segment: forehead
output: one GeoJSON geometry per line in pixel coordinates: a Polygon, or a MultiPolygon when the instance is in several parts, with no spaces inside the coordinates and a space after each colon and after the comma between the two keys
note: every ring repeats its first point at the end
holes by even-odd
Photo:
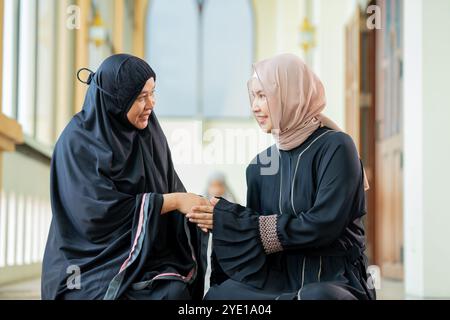
{"type": "Polygon", "coordinates": [[[262,91],[263,91],[263,89],[260,80],[254,77],[252,77],[249,82],[250,89],[255,92],[262,91]]]}
{"type": "Polygon", "coordinates": [[[147,91],[152,90],[155,86],[155,82],[153,78],[153,77],[149,79],[148,79],[145,84],[142,90],[143,91],[147,91]]]}

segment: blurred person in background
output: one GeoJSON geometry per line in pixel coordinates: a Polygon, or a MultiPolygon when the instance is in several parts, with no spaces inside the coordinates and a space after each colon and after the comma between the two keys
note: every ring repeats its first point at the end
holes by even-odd
{"type": "Polygon", "coordinates": [[[204,196],[208,198],[215,197],[222,197],[228,201],[235,202],[236,200],[233,194],[226,181],[225,175],[222,172],[216,171],[211,173],[208,179],[207,184],[206,190],[204,192],[204,196]]]}

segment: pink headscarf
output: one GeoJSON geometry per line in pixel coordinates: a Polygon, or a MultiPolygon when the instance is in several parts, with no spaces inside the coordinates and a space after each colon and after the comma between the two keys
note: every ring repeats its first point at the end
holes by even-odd
{"type": "MultiPolygon", "coordinates": [[[[321,113],[324,109],[326,105],[325,91],[322,82],[306,64],[298,57],[292,54],[281,54],[272,58],[261,61],[253,65],[256,77],[260,82],[267,99],[270,116],[274,130],[272,132],[277,143],[278,148],[282,150],[290,150],[300,145],[316,130],[321,126],[325,126],[337,131],[342,131],[340,127],[333,121],[321,113]]],[[[370,187],[364,172],[364,186],[366,190],[370,187]]]]}

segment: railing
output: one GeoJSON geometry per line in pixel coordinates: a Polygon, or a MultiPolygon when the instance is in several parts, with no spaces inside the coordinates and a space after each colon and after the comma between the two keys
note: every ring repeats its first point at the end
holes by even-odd
{"type": "Polygon", "coordinates": [[[0,194],[0,283],[17,280],[21,278],[30,277],[32,272],[36,273],[40,271],[39,267],[42,260],[51,219],[51,213],[50,200],[33,196],[19,194],[1,191],[0,194]],[[34,269],[29,268],[34,265],[34,269]]]}

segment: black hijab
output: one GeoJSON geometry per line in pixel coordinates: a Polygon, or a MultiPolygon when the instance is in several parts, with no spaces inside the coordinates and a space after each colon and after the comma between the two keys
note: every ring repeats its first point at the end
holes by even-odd
{"type": "Polygon", "coordinates": [[[168,144],[154,112],[150,116],[148,126],[142,130],[135,128],[125,116],[149,79],[157,80],[155,73],[145,61],[131,55],[119,54],[107,58],[95,73],[91,73],[86,82],[89,86],[82,110],[72,118],[55,145],[51,166],[51,199],[53,216],[43,262],[42,298],[47,299],[117,299],[136,282],[152,282],[154,278],[164,278],[166,273],[191,286],[196,278],[197,266],[195,257],[196,229],[178,212],[160,215],[163,199],[162,194],[173,192],[185,192],[184,188],[174,169],[168,144]],[[79,270],[81,277],[73,278],[78,274],[75,270],[79,270]],[[81,287],[77,288],[77,278],[81,287]]]}

